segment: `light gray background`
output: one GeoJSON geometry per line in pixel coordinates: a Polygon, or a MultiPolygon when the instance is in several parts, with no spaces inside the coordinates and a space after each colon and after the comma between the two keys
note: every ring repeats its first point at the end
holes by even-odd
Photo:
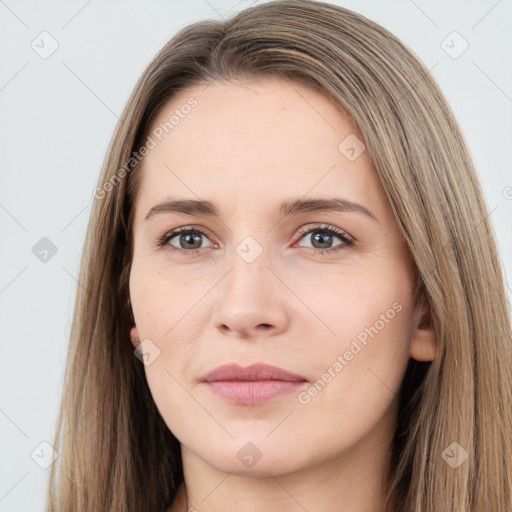
{"type": "MultiPolygon", "coordinates": [[[[52,442],[60,396],[77,282],[78,265],[96,183],[111,134],[131,90],[147,63],[172,35],[187,24],[207,18],[221,18],[258,2],[229,0],[146,1],[0,1],[0,223],[2,228],[0,290],[0,435],[0,512],[42,510],[48,473],[30,457],[34,449],[44,461],[49,449],[40,442],[52,442]],[[40,261],[31,250],[42,237],[50,238],[58,252],[46,262],[40,261]],[[40,33],[46,31],[58,42],[58,49],[45,60],[31,47],[50,49],[50,39],[40,33]]],[[[484,188],[506,275],[512,276],[512,238],[509,231],[512,214],[512,68],[509,57],[512,46],[512,0],[435,1],[364,1],[332,0],[365,15],[393,32],[420,57],[432,72],[452,106],[468,142],[484,188]],[[464,41],[453,33],[457,31],[470,45],[458,58],[453,58],[444,49],[458,53],[464,41]]]]}

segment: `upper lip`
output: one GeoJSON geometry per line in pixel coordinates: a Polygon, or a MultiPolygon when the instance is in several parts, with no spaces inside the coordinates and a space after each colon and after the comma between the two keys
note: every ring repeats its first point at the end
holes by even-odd
{"type": "Polygon", "coordinates": [[[219,366],[207,374],[201,379],[205,382],[226,381],[251,381],[270,380],[289,381],[294,382],[307,381],[304,377],[287,371],[279,367],[262,363],[256,363],[246,367],[235,364],[227,364],[219,366]]]}

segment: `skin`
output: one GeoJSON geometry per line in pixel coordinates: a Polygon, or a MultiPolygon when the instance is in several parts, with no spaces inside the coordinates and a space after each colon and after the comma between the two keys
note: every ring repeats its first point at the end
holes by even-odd
{"type": "Polygon", "coordinates": [[[306,86],[268,77],[260,80],[221,82],[191,87],[177,94],[153,123],[157,127],[193,96],[199,104],[145,156],[136,202],[133,230],[134,252],[130,278],[130,296],[135,322],[131,336],[149,340],[161,352],[145,369],[153,398],[167,426],[181,442],[185,480],[171,510],[224,511],[304,511],[377,512],[381,509],[389,476],[388,465],[397,412],[397,397],[409,357],[426,362],[435,356],[436,341],[427,306],[413,304],[413,277],[407,247],[367,150],[351,162],[337,147],[349,134],[364,138],[334,102],[306,86]],[[278,397],[259,405],[236,405],[212,393],[199,379],[220,364],[235,362],[245,366],[255,362],[267,362],[303,376],[312,383],[318,381],[364,329],[374,325],[395,303],[402,307],[394,316],[307,404],[301,403],[296,392],[278,397]],[[318,198],[340,197],[361,204],[374,214],[377,221],[358,212],[308,212],[282,218],[275,211],[284,200],[318,198]],[[221,218],[165,212],[144,219],[150,208],[170,198],[207,199],[218,207],[221,218]],[[201,247],[195,256],[170,251],[171,247],[191,250],[180,234],[161,248],[156,241],[175,228],[192,226],[206,233],[191,247],[201,247]],[[314,242],[321,224],[336,227],[357,240],[354,245],[332,252],[344,243],[334,234],[331,245],[314,242]],[[248,235],[255,239],[263,252],[250,264],[235,251],[248,235]],[[261,452],[261,459],[249,469],[236,455],[250,441],[261,452]],[[298,229],[317,229],[300,237],[298,229]],[[322,254],[308,253],[316,247],[322,254]]]}

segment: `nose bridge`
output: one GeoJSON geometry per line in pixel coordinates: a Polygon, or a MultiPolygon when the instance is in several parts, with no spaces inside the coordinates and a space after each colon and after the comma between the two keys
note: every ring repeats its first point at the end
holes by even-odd
{"type": "Polygon", "coordinates": [[[228,282],[225,292],[225,301],[232,300],[244,307],[248,304],[256,305],[267,300],[270,291],[268,287],[273,285],[269,282],[270,272],[267,267],[270,263],[269,258],[269,250],[265,250],[262,245],[252,237],[246,237],[235,249],[232,259],[231,271],[227,277],[228,282]]]}

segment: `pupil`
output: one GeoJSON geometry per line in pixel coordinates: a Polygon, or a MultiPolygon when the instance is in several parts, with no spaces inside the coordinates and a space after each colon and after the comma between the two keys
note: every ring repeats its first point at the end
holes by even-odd
{"type": "MultiPolygon", "coordinates": [[[[193,241],[199,242],[199,248],[201,244],[200,235],[198,234],[189,233],[182,235],[182,240],[183,238],[186,240],[186,244],[190,244],[189,243],[193,244],[195,242],[193,241]]],[[[197,247],[193,247],[191,248],[195,248],[197,247]]]]}
{"type": "MultiPolygon", "coordinates": [[[[332,235],[324,231],[320,231],[312,237],[315,242],[320,240],[320,243],[324,243],[325,239],[329,239],[333,236],[332,235]]],[[[327,248],[330,244],[328,243],[332,241],[330,239],[326,244],[327,248]]],[[[325,248],[323,245],[321,248],[325,248]]]]}

